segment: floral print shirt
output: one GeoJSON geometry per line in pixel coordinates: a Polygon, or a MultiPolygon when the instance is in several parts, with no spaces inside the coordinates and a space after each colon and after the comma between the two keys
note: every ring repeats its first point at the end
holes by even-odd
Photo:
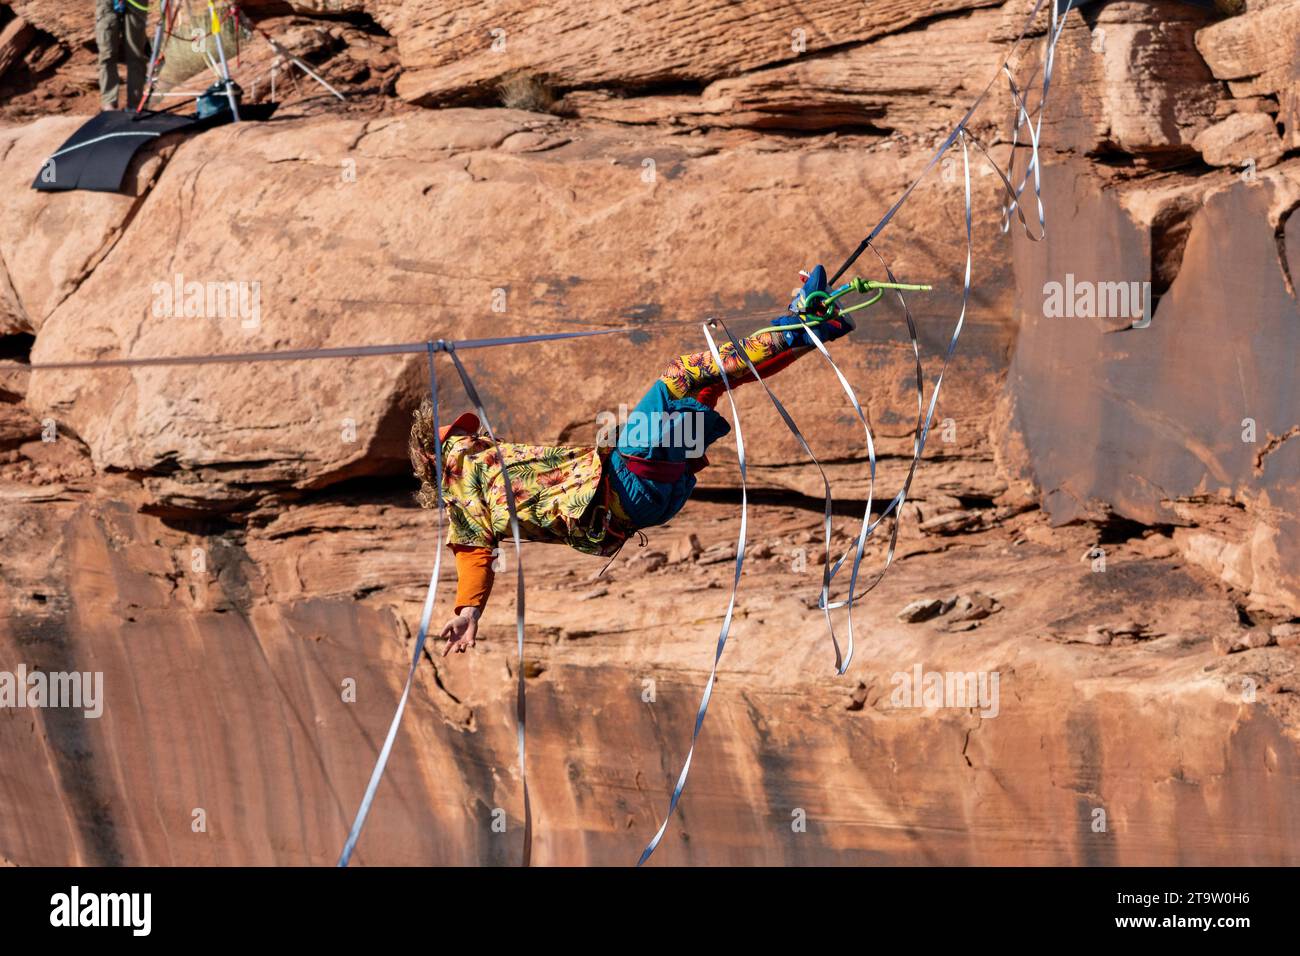
{"type": "MultiPolygon", "coordinates": [[[[633,530],[610,507],[603,482],[605,454],[596,447],[536,445],[500,442],[514,493],[522,539],[562,543],[587,554],[612,555],[633,530]]],[[[450,525],[449,544],[493,548],[511,536],[509,514],[497,451],[489,436],[460,434],[444,440],[444,494],[450,525]]]]}

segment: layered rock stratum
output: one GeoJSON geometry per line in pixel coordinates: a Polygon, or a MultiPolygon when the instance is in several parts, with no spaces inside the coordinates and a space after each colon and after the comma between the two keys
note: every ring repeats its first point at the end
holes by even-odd
{"type": "MultiPolygon", "coordinates": [[[[593,443],[601,414],[634,402],[672,356],[705,347],[697,322],[717,316],[738,333],[768,323],[813,261],[836,265],[911,181],[1008,52],[1030,5],[1022,2],[589,4],[248,3],[245,10],[350,97],[341,105],[299,77],[273,121],[220,128],[141,151],[121,195],[32,191],[39,167],[95,106],[91,24],[84,4],[9,2],[0,12],[0,399],[0,669],[103,672],[104,715],[0,707],[0,861],[15,864],[329,864],[335,860],[404,680],[436,541],[436,520],[414,504],[404,432],[426,385],[426,357],[54,372],[39,363],[620,329],[633,334],[462,353],[499,432],[522,441],[593,443]],[[194,282],[256,291],[225,314],[188,314],[172,292],[194,282]]],[[[1001,228],[1002,182],[973,147],[974,296],[902,522],[894,568],[854,612],[857,658],[838,678],[820,610],[821,479],[757,387],[738,393],[750,464],[750,545],[734,628],[686,795],[656,861],[675,864],[1294,864],[1300,861],[1300,709],[1295,704],[1300,606],[1300,397],[1296,391],[1300,76],[1300,1],[1274,0],[1217,12],[1166,1],[1091,3],[1067,17],[1041,134],[1045,240],[1001,228]],[[930,674],[996,675],[997,704],[901,699],[899,688],[930,674]]],[[[612,564],[527,544],[529,756],[537,864],[630,864],[658,825],[684,752],[727,598],[741,497],[733,443],[717,447],[695,502],[612,564]]],[[[522,795],[514,758],[514,596],[503,574],[474,654],[425,661],[356,861],[377,864],[510,864],[519,858],[522,795]]],[[[877,244],[898,277],[936,286],[910,299],[931,384],[959,311],[965,252],[960,153],[924,179],[877,244]]],[[[916,420],[914,360],[901,309],[886,300],[831,350],[869,412],[880,457],[876,512],[907,472],[916,420]]],[[[862,431],[829,366],[813,355],[772,381],[835,484],[837,550],[856,537],[869,485],[862,431]]],[[[996,161],[1026,171],[1025,130],[1012,150],[1013,100],[1002,83],[970,127],[996,161]]],[[[1043,16],[1013,74],[1034,101],[1040,89],[1043,16]]],[[[444,405],[467,405],[448,362],[438,361],[444,405]]],[[[247,70],[263,76],[275,51],[249,48],[247,70]]],[[[866,569],[883,566],[887,542],[872,540],[866,569]]],[[[1033,186],[1021,198],[1036,234],[1033,186]]]]}

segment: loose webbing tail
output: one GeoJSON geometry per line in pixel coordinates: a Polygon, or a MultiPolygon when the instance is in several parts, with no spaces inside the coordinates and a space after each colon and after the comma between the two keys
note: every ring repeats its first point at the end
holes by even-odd
{"type": "Polygon", "coordinates": [[[841,662],[837,649],[836,670],[838,675],[845,674],[853,659],[855,637],[853,620],[854,590],[858,569],[865,551],[865,544],[873,529],[869,523],[874,500],[874,487],[876,479],[877,461],[872,432],[866,415],[851,385],[822,342],[807,323],[802,323],[811,341],[831,367],[864,429],[869,465],[869,487],[862,523],[856,544],[854,569],[851,577],[848,600],[844,602],[829,603],[829,590],[835,574],[847,556],[847,552],[831,567],[828,553],[823,578],[823,587],[819,605],[830,622],[830,610],[847,605],[847,652],[841,662]]]}
{"type": "MultiPolygon", "coordinates": [[[[356,846],[387,764],[413,684],[428,635],[441,567],[444,524],[442,512],[442,452],[440,443],[435,455],[435,476],[438,526],[434,566],[429,582],[419,628],[405,685],[358,810],[337,863],[338,867],[346,867],[356,846]]],[[[439,434],[439,404],[433,357],[435,349],[433,343],[427,343],[430,390],[434,435],[439,434]]]]}
{"type": "MultiPolygon", "coordinates": [[[[860,600],[878,585],[891,565],[896,553],[902,507],[905,502],[925,447],[944,377],[954,354],[964,323],[970,299],[973,253],[972,208],[968,150],[964,133],[960,138],[962,143],[965,199],[965,224],[967,251],[960,313],[954,327],[939,375],[935,383],[927,411],[924,402],[924,380],[919,357],[919,343],[912,314],[901,294],[897,293],[904,309],[917,367],[918,423],[914,438],[914,452],[902,487],[879,517],[868,525],[866,534],[870,534],[891,512],[895,515],[884,565],[860,593],[854,588],[861,556],[860,552],[855,558],[850,585],[850,602],[860,600]]],[[[891,280],[895,282],[891,267],[876,248],[871,246],[891,280]]],[[[831,574],[832,580],[847,557],[847,553],[837,563],[831,574]]]]}
{"type": "Polygon", "coordinates": [[[523,793],[524,829],[521,866],[528,867],[531,861],[532,823],[531,805],[526,772],[526,703],[524,645],[525,623],[525,580],[523,567],[521,538],[514,490],[506,461],[477,389],[456,353],[456,347],[453,342],[445,348],[453,362],[466,392],[491,440],[497,455],[515,549],[517,576],[516,611],[517,648],[516,673],[516,706],[518,766],[523,793]]]}
{"type": "MultiPolygon", "coordinates": [[[[1061,7],[1053,0],[1048,31],[1044,41],[1043,78],[1040,97],[1032,119],[1026,100],[1012,78],[1010,64],[1044,2],[1037,0],[1013,45],[994,76],[914,180],[831,278],[831,285],[870,247],[892,282],[896,281],[888,263],[873,242],[940,157],[956,142],[961,140],[965,187],[964,198],[967,250],[961,309],[927,411],[924,399],[924,379],[914,318],[901,292],[896,292],[904,312],[915,359],[918,406],[918,418],[914,438],[914,453],[902,487],[874,522],[870,520],[871,504],[869,500],[854,556],[847,599],[829,607],[848,606],[850,643],[852,639],[852,607],[882,580],[896,553],[901,511],[924,450],[942,382],[956,348],[969,303],[973,254],[972,229],[972,207],[967,139],[975,143],[997,173],[1010,200],[1004,207],[1002,231],[1008,230],[1011,213],[1016,213],[1026,237],[1034,242],[1045,238],[1046,231],[1040,181],[1040,133],[1055,63],[1055,50],[1074,0],[1069,0],[1061,7]],[[1029,130],[1032,154],[1018,189],[966,126],[1001,74],[1006,76],[1018,116],[1012,139],[1012,164],[1022,125],[1029,130]],[[856,586],[866,541],[881,521],[894,515],[885,564],[860,593],[856,586]],[[1031,231],[1018,200],[1033,174],[1039,227],[1037,236],[1031,231]]],[[[810,328],[810,336],[839,376],[837,367],[810,328]]],[[[832,582],[849,556],[847,551],[829,571],[832,582]]],[[[841,374],[840,380],[860,414],[860,407],[841,374]]],[[[874,486],[875,454],[869,450],[874,486]]]]}
{"type": "MultiPolygon", "coordinates": [[[[643,851],[636,864],[639,868],[648,860],[660,843],[675,811],[685,787],[695,750],[714,687],[719,664],[727,641],[733,617],[742,570],[747,536],[747,482],[746,459],[741,422],[728,376],[723,372],[722,378],[732,410],[742,494],[740,523],[732,588],[726,612],[720,629],[711,670],[698,708],[688,752],[671,796],[667,812],[660,827],[643,851]]],[[[710,352],[720,371],[725,369],[716,344],[705,323],[702,327],[710,352]]]]}
{"type": "MultiPolygon", "coordinates": [[[[802,433],[785,407],[768,386],[740,342],[721,319],[717,319],[737,354],[761,387],[788,428],[819,472],[824,486],[824,537],[825,559],[823,563],[823,580],[819,603],[822,608],[827,607],[830,582],[830,565],[833,501],[831,485],[825,471],[802,433]]],[[[842,674],[846,658],[842,655],[829,609],[825,616],[835,655],[835,670],[842,674]]],[[[850,629],[847,658],[851,659],[853,652],[852,633],[850,629]]],[[[816,339],[807,323],[800,320],[810,337],[816,339]]]]}
{"type": "MultiPolygon", "coordinates": [[[[998,78],[1008,66],[1023,42],[1045,0],[1036,0],[1020,32],[1005,58],[989,82],[949,134],[935,151],[919,174],[886,212],[877,224],[858,245],[830,279],[830,285],[834,285],[848,268],[852,266],[873,241],[886,227],[911,194],[948,149],[953,145],[977,110],[992,90],[998,78]]],[[[1052,6],[1052,27],[1057,25],[1057,8],[1054,0],[1052,6]]],[[[1071,7],[1068,3],[1061,17],[1062,21],[1071,7]]],[[[1052,46],[1059,32],[1054,35],[1049,34],[1052,46]]]]}
{"type": "MultiPolygon", "coordinates": [[[[1041,196],[1039,139],[1041,135],[1041,126],[1055,65],[1055,49],[1074,0],[1068,0],[1063,8],[1054,3],[1052,10],[1052,21],[1042,67],[1043,77],[1039,101],[1035,110],[1036,118],[1034,122],[1030,121],[1025,99],[1020,94],[1008,66],[1004,64],[1003,70],[1007,78],[1011,94],[1018,108],[1019,118],[1013,130],[1011,158],[1007,167],[1011,171],[1022,125],[1028,126],[1031,142],[1031,157],[1019,187],[1015,189],[1009,205],[1004,208],[1002,227],[1004,233],[1010,229],[1010,213],[1016,209],[1021,195],[1032,172],[1040,229],[1040,239],[1045,232],[1045,217],[1041,196]]],[[[1026,85],[1033,82],[1033,74],[1026,85]]]]}

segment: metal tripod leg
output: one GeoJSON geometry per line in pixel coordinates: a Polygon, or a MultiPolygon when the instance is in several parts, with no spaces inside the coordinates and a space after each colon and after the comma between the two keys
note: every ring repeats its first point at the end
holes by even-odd
{"type": "MultiPolygon", "coordinates": [[[[329,92],[340,100],[346,100],[343,95],[303,61],[280,44],[266,32],[257,27],[249,21],[250,28],[262,36],[277,54],[297,66],[329,92]]],[[[231,3],[237,22],[246,17],[236,3],[231,3]]],[[[274,78],[274,64],[271,71],[274,78]]]]}
{"type": "Polygon", "coordinates": [[[157,78],[156,74],[158,59],[161,52],[165,27],[167,20],[168,0],[161,0],[160,4],[159,19],[153,40],[144,93],[136,108],[137,113],[141,112],[152,96],[157,78]]]}
{"type": "Polygon", "coordinates": [[[221,36],[220,25],[214,12],[213,17],[214,35],[220,63],[222,79],[232,114],[234,122],[239,122],[240,118],[236,101],[231,86],[231,80],[228,65],[224,51],[224,47],[221,36]]]}
{"type": "Polygon", "coordinates": [[[278,54],[285,57],[332,94],[340,100],[345,100],[344,96],[298,57],[294,55],[281,45],[268,36],[264,34],[264,38],[278,54]]]}

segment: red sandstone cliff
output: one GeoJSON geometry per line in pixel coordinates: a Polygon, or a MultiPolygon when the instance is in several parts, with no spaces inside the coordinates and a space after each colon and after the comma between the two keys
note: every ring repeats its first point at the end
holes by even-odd
{"type": "MultiPolygon", "coordinates": [[[[667,863],[1300,863],[1300,709],[1294,704],[1300,607],[1300,398],[1296,393],[1300,68],[1300,1],[1273,0],[1225,17],[1173,2],[1096,4],[1069,15],[1043,133],[1047,242],[999,232],[1000,182],[976,167],[976,289],[961,346],[907,510],[896,567],[855,615],[860,656],[840,679],[817,612],[820,482],[759,390],[740,399],[757,496],[738,621],[681,812],[657,858],[667,863]],[[998,709],[900,707],[893,690],[915,669],[999,674],[998,709]],[[1151,284],[1152,320],[1048,314],[1045,287],[1076,282],[1151,284]],[[991,596],[991,616],[954,610],[906,624],[898,613],[914,600],[991,596]]],[[[0,26],[0,351],[19,362],[408,341],[640,324],[644,337],[466,353],[500,431],[526,440],[592,442],[597,414],[634,401],[668,357],[703,344],[691,326],[658,324],[716,314],[745,329],[780,307],[809,257],[838,261],[906,186],[1000,61],[1028,7],[1020,2],[729,4],[438,5],[362,1],[264,5],[270,24],[353,96],[347,107],[291,95],[275,123],[226,127],[142,153],[123,196],[34,193],[31,178],[94,101],[83,5],[9,2],[0,26]],[[258,322],[156,314],[157,290],[177,278],[258,284],[258,322]]],[[[279,365],[0,374],[0,667],[104,672],[104,716],[0,708],[0,859],[12,863],[331,863],[337,854],[400,688],[433,551],[433,519],[412,504],[404,425],[425,384],[423,356],[279,365]]],[[[729,447],[705,474],[708,492],[597,581],[598,561],[529,545],[529,760],[538,863],[631,863],[657,825],[682,756],[725,601],[737,521],[737,476],[729,447]]],[[[395,864],[508,863],[517,858],[521,796],[514,768],[512,595],[503,580],[475,655],[426,661],[357,861],[395,864]]],[[[898,276],[937,286],[914,301],[931,381],[961,300],[961,167],[936,169],[880,241],[898,276]]],[[[901,312],[886,302],[834,351],[873,417],[887,499],[906,471],[916,408],[901,312]]],[[[867,482],[860,430],[830,370],[813,357],[773,382],[837,485],[837,546],[855,534],[867,482]]],[[[1004,163],[1011,99],[1001,91],[972,128],[1004,163]]]]}

